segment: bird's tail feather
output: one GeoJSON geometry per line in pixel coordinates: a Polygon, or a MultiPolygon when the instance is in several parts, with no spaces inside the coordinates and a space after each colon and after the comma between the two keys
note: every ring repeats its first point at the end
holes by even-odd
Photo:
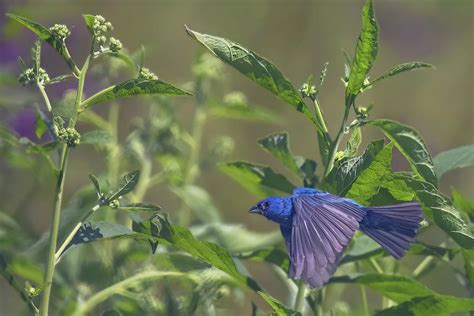
{"type": "Polygon", "coordinates": [[[360,229],[366,234],[378,243],[394,257],[398,259],[402,257],[410,246],[415,240],[417,230],[420,226],[422,219],[422,212],[420,204],[415,201],[395,205],[366,207],[367,214],[360,224],[360,229]]]}

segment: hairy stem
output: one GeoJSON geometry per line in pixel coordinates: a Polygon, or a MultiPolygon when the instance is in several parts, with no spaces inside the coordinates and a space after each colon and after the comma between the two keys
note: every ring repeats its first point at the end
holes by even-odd
{"type": "Polygon", "coordinates": [[[98,203],[87,213],[86,213],[71,231],[66,238],[61,244],[55,254],[55,263],[56,265],[59,261],[62,254],[65,250],[66,248],[72,240],[77,232],[84,223],[88,220],[91,215],[101,207],[98,203]]]}
{"type": "MultiPolygon", "coordinates": [[[[58,238],[59,227],[62,203],[62,198],[68,159],[70,150],[67,144],[64,144],[62,148],[55,194],[54,208],[50,236],[48,260],[45,276],[44,283],[45,288],[43,293],[40,312],[40,316],[48,316],[49,303],[56,261],[55,256],[58,238]]],[[[74,128],[77,121],[77,111],[80,104],[81,104],[85,77],[88,69],[89,58],[87,58],[80,73],[77,92],[73,114],[69,122],[69,127],[74,128]]]]}
{"type": "Polygon", "coordinates": [[[306,293],[306,284],[303,282],[305,281],[300,280],[298,283],[298,288],[297,293],[293,307],[294,310],[298,312],[303,312],[305,299],[306,293]]]}

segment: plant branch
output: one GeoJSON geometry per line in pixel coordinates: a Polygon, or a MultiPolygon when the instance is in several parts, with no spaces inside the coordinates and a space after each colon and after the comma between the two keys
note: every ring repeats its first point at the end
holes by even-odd
{"type": "Polygon", "coordinates": [[[303,312],[305,299],[306,293],[306,285],[303,280],[299,280],[298,284],[298,288],[297,293],[293,307],[294,310],[298,312],[303,312]]]}
{"type": "Polygon", "coordinates": [[[49,112],[52,112],[52,107],[48,96],[45,90],[43,85],[41,83],[37,82],[37,86],[39,90],[41,93],[46,105],[49,112]]]}
{"type": "Polygon", "coordinates": [[[81,103],[79,107],[78,113],[81,113],[89,108],[88,104],[94,99],[99,97],[113,90],[116,86],[117,85],[112,85],[114,86],[110,86],[100,91],[88,98],[82,102],[81,103]]]}

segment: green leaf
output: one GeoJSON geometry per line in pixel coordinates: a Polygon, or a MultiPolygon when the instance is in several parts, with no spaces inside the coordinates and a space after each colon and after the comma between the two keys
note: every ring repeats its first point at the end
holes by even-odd
{"type": "Polygon", "coordinates": [[[285,316],[301,316],[301,313],[299,312],[294,311],[290,309],[285,306],[280,302],[273,297],[263,292],[259,291],[260,296],[273,308],[274,313],[272,313],[272,315],[285,316]]]}
{"type": "Polygon", "coordinates": [[[42,139],[41,138],[49,129],[47,123],[44,121],[40,112],[37,112],[35,118],[35,134],[38,139],[42,139]]]}
{"type": "Polygon", "coordinates": [[[403,63],[395,66],[391,68],[391,69],[383,74],[379,77],[374,80],[371,81],[368,86],[371,86],[378,82],[382,80],[396,75],[405,72],[418,69],[425,68],[434,68],[434,66],[430,64],[422,62],[406,62],[408,63],[403,63]]]}
{"type": "MultiPolygon", "coordinates": [[[[327,179],[328,185],[332,192],[338,195],[354,198],[363,195],[365,191],[370,190],[375,185],[377,185],[377,179],[390,170],[391,153],[393,145],[391,144],[384,147],[384,140],[378,140],[370,143],[365,151],[361,156],[343,160],[332,170],[327,179]]],[[[367,201],[367,198],[363,198],[359,201],[367,201]]]]}
{"type": "Polygon", "coordinates": [[[367,0],[364,6],[362,18],[362,29],[358,39],[351,69],[346,88],[346,106],[350,106],[353,100],[360,92],[363,86],[367,76],[376,58],[378,51],[378,28],[374,13],[373,5],[371,0],[367,0]]]}
{"type": "Polygon", "coordinates": [[[34,43],[31,54],[32,56],[32,61],[33,65],[36,75],[38,75],[41,64],[41,40],[39,39],[37,39],[34,43]]]}
{"type": "Polygon", "coordinates": [[[122,180],[119,186],[119,187],[108,199],[109,202],[116,200],[118,198],[127,194],[133,190],[137,184],[140,176],[140,171],[136,170],[125,175],[122,180]]]}
{"type": "Polygon", "coordinates": [[[418,282],[413,279],[398,275],[371,273],[367,274],[357,275],[348,275],[332,277],[329,281],[329,283],[352,283],[365,285],[386,297],[398,303],[410,300],[414,297],[427,296],[436,294],[435,292],[424,285],[418,282]]]}
{"type": "Polygon", "coordinates": [[[99,197],[100,197],[102,193],[100,183],[98,179],[95,175],[91,174],[89,174],[89,177],[93,183],[96,191],[99,197]]]}
{"type": "Polygon", "coordinates": [[[59,83],[67,80],[73,76],[70,75],[62,75],[55,77],[51,79],[47,82],[44,84],[49,85],[59,83]]]}
{"type": "Polygon", "coordinates": [[[474,300],[467,298],[461,298],[445,295],[429,295],[431,296],[418,297],[391,308],[376,312],[374,316],[397,316],[401,315],[406,316],[430,316],[434,315],[441,316],[449,316],[459,312],[468,312],[474,310],[474,300]]]}
{"type": "Polygon", "coordinates": [[[285,271],[287,271],[289,267],[289,260],[288,255],[286,251],[280,248],[276,247],[272,247],[266,248],[246,252],[236,253],[232,255],[237,258],[258,262],[265,262],[274,264],[280,267],[285,271]]]}
{"type": "Polygon", "coordinates": [[[352,132],[348,140],[346,148],[344,152],[344,157],[351,158],[355,157],[358,153],[358,149],[362,141],[362,136],[361,129],[360,127],[356,127],[352,132]]]}
{"type": "Polygon", "coordinates": [[[257,106],[237,103],[229,104],[222,104],[215,102],[211,102],[209,105],[209,114],[214,117],[218,118],[235,119],[239,119],[243,120],[264,122],[277,123],[281,122],[281,118],[273,113],[262,108],[257,106]]]}
{"type": "Polygon", "coordinates": [[[342,265],[348,263],[370,258],[375,256],[384,254],[384,251],[379,244],[372,239],[366,235],[360,235],[356,238],[354,238],[350,249],[345,253],[343,258],[340,260],[339,265],[342,265]]]}
{"type": "Polygon", "coordinates": [[[79,70],[73,62],[65,45],[62,41],[52,35],[50,31],[42,25],[20,16],[8,13],[6,15],[24,26],[36,34],[39,38],[47,43],[57,51],[64,59],[68,65],[74,72],[77,76],[79,74],[79,70]]]}
{"type": "Polygon", "coordinates": [[[454,206],[459,210],[466,214],[468,218],[472,221],[474,221],[474,202],[470,200],[469,200],[465,197],[459,192],[453,189],[452,194],[452,201],[454,206]]]}
{"type": "Polygon", "coordinates": [[[466,276],[467,280],[471,287],[474,286],[474,250],[472,249],[469,250],[463,249],[464,269],[465,267],[466,276]]]}
{"type": "Polygon", "coordinates": [[[94,34],[93,31],[94,19],[95,21],[94,15],[87,14],[83,14],[84,21],[89,31],[92,35],[94,34]]]}
{"type": "Polygon", "coordinates": [[[131,79],[105,89],[90,97],[81,104],[81,111],[100,103],[104,103],[121,98],[139,95],[172,95],[176,96],[181,95],[192,95],[192,94],[160,80],[131,79]]]}
{"type": "Polygon", "coordinates": [[[81,135],[80,144],[85,144],[102,145],[106,145],[112,142],[113,138],[111,134],[109,132],[102,130],[94,130],[85,133],[81,135]]]}
{"type": "Polygon", "coordinates": [[[261,56],[237,43],[227,39],[197,32],[186,27],[186,30],[190,37],[198,41],[207,49],[224,62],[228,64],[257,84],[268,90],[290,105],[294,107],[301,112],[311,121],[315,123],[313,115],[298,92],[284,76],[276,66],[261,56]]]}
{"type": "Polygon", "coordinates": [[[198,219],[205,223],[209,223],[220,222],[221,218],[218,210],[214,204],[208,192],[202,188],[197,186],[192,185],[188,185],[180,188],[172,188],[172,191],[193,211],[198,219]]]}
{"type": "Polygon", "coordinates": [[[394,121],[384,119],[370,120],[368,124],[379,127],[388,138],[393,141],[395,145],[409,162],[414,172],[421,176],[425,180],[431,183],[437,187],[438,184],[431,155],[426,145],[416,130],[410,127],[394,121]]]}
{"type": "Polygon", "coordinates": [[[433,158],[434,168],[439,181],[444,174],[450,171],[458,168],[462,168],[470,166],[474,164],[474,145],[467,145],[445,151],[440,153],[433,158]]]}
{"type": "Polygon", "coordinates": [[[112,52],[108,51],[100,54],[103,55],[115,58],[120,60],[124,63],[129,67],[134,70],[136,69],[136,65],[135,63],[129,55],[124,53],[125,52],[112,52]]]}
{"type": "Polygon", "coordinates": [[[129,212],[140,212],[138,213],[147,212],[155,212],[159,211],[162,207],[155,205],[152,204],[136,203],[126,205],[117,207],[117,209],[123,210],[129,212]]]}
{"type": "Polygon", "coordinates": [[[235,162],[222,163],[218,165],[219,169],[239,183],[250,192],[261,198],[267,197],[273,194],[275,190],[291,194],[295,186],[288,181],[283,175],[276,173],[269,167],[242,161],[237,161],[235,162]]]}
{"type": "Polygon", "coordinates": [[[259,144],[287,167],[291,171],[300,176],[301,172],[290,150],[289,145],[288,133],[286,132],[279,133],[270,135],[258,140],[258,144],[259,144]]]}

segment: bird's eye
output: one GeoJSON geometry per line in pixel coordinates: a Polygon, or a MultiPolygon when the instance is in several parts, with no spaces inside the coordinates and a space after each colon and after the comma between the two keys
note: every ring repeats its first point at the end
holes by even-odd
{"type": "Polygon", "coordinates": [[[267,208],[269,205],[269,203],[267,202],[263,202],[261,206],[261,207],[263,210],[267,208]]]}

